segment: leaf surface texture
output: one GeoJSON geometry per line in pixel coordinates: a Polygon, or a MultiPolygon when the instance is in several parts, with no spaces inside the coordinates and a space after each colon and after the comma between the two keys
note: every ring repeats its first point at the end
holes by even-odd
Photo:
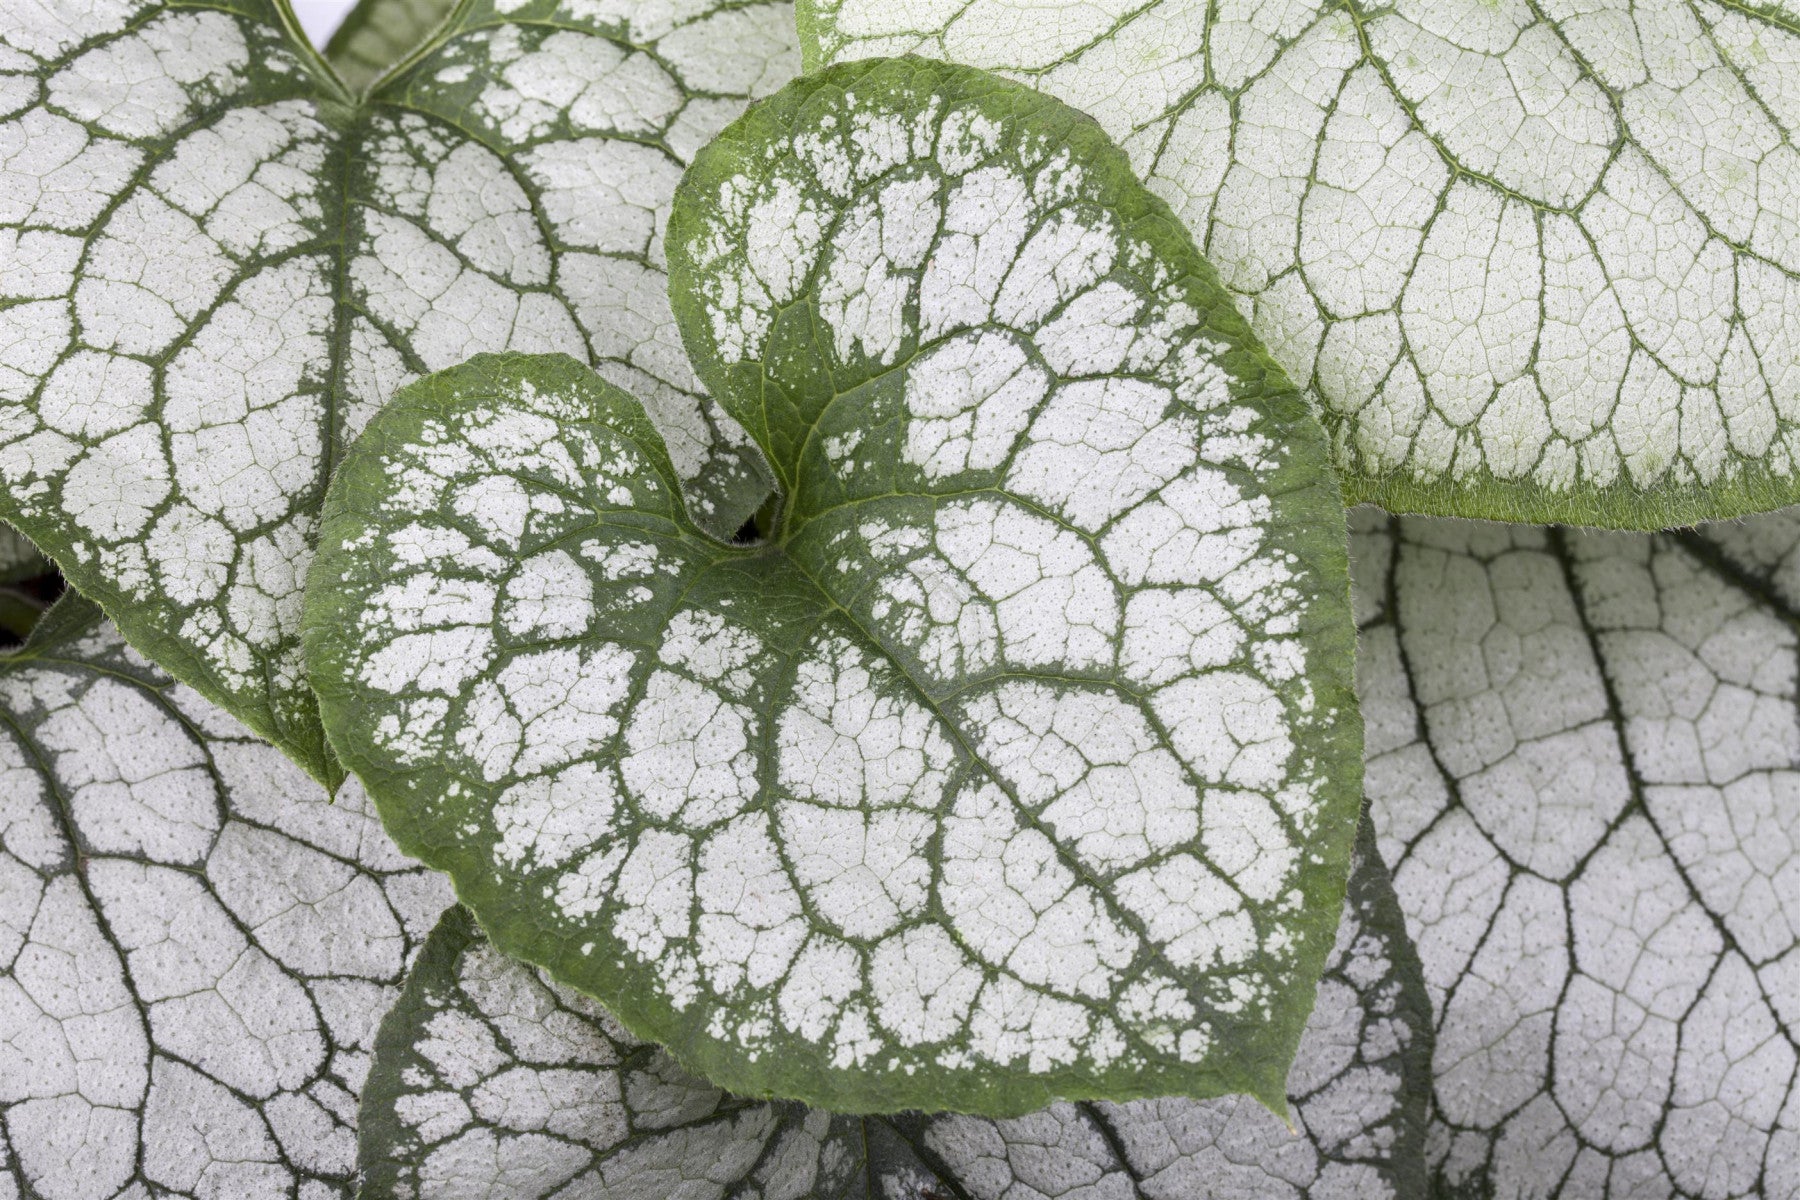
{"type": "Polygon", "coordinates": [[[1327,1196],[1412,1197],[1421,1189],[1430,1007],[1371,835],[1359,847],[1345,913],[1288,1087],[1299,1137],[1246,1097],[1059,1105],[1022,1118],[995,1120],[961,1115],[836,1117],[791,1103],[741,1100],[685,1073],[663,1050],[639,1042],[590,999],[497,952],[461,908],[445,914],[382,1029],[362,1111],[363,1200],[442,1196],[453,1185],[522,1200],[550,1195],[612,1200],[878,1200],[938,1195],[983,1200],[1190,1200],[1194,1196],[1322,1200],[1327,1196]]]}
{"type": "Polygon", "coordinates": [[[679,346],[665,292],[661,228],[683,164],[750,96],[776,88],[795,67],[788,5],[567,0],[467,4],[420,58],[358,103],[265,0],[170,4],[149,0],[23,0],[0,34],[0,454],[0,510],[56,559],[73,583],[119,620],[127,639],[329,782],[336,778],[305,683],[299,647],[300,596],[326,480],[340,452],[399,385],[485,350],[565,351],[635,388],[662,427],[681,478],[707,480],[694,499],[696,520],[729,533],[760,503],[768,482],[742,435],[706,403],[679,346]]]}
{"type": "Polygon", "coordinates": [[[1442,1195],[1785,1197],[1800,1194],[1800,1092],[1795,1088],[1800,1011],[1800,708],[1796,695],[1800,514],[1791,510],[1738,523],[1663,535],[1575,533],[1359,514],[1356,538],[1369,802],[1437,1011],[1431,1162],[1442,1195]]]}
{"type": "Polygon", "coordinates": [[[407,965],[451,898],[444,880],[398,853],[355,783],[335,799],[229,717],[136,656],[85,601],[72,597],[51,611],[23,651],[0,659],[0,1196],[51,1200],[168,1197],[350,1197],[355,1171],[356,1108],[381,1016],[399,995],[407,965]]]}
{"type": "Polygon", "coordinates": [[[810,63],[914,52],[1000,71],[1043,88],[1098,118],[1190,228],[1278,362],[1313,400],[1330,430],[1349,496],[1407,512],[1651,528],[1774,508],[1800,497],[1800,17],[1791,6],[1658,0],[1601,4],[1474,0],[1259,3],[1182,0],[1065,5],[1026,0],[806,0],[799,19],[810,63]]]}
{"type": "Polygon", "coordinates": [[[1178,227],[1092,123],[1053,101],[981,73],[911,60],[841,70],[786,88],[703,152],[680,191],[670,229],[675,302],[708,389],[757,439],[784,489],[768,541],[733,547],[707,538],[685,517],[660,442],[633,400],[567,360],[500,356],[420,382],[375,422],[338,473],[308,602],[309,659],[335,746],[368,783],[401,844],[448,871],[501,949],[549,967],[721,1085],[851,1111],[962,1105],[1004,1116],[1055,1098],[1252,1090],[1276,1105],[1315,977],[1334,931],[1359,797],[1341,511],[1316,424],[1249,335],[1178,227]]]}

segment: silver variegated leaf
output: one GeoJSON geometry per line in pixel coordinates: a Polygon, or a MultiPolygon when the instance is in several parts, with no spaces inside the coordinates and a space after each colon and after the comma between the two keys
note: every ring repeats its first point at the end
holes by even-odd
{"type": "Polygon", "coordinates": [[[696,157],[670,217],[671,293],[701,379],[758,441],[782,487],[761,542],[727,546],[685,515],[660,441],[633,399],[565,357],[488,356],[417,382],[378,415],[335,475],[306,603],[309,664],[334,747],[365,781],[399,844],[448,872],[497,945],[598,996],[623,1021],[723,1086],[849,1112],[953,1108],[1006,1117],[1067,1099],[1250,1091],[1276,1106],[1339,910],[1360,794],[1342,508],[1317,422],[1255,343],[1189,240],[1091,121],[1052,99],[981,72],[913,59],[853,65],[789,84],[696,157]]]}
{"type": "Polygon", "coordinates": [[[0,1196],[10,1200],[349,1198],[354,1180],[356,1113],[379,1019],[398,995],[408,963],[450,899],[444,879],[402,856],[384,834],[357,785],[348,783],[335,799],[228,716],[136,656],[88,603],[72,597],[51,611],[25,649],[0,659],[0,1196]]]}
{"type": "Polygon", "coordinates": [[[1431,1163],[1440,1196],[1651,1197],[1691,1200],[1800,1195],[1800,762],[1800,512],[1791,510],[1734,524],[1658,535],[1584,533],[1360,514],[1356,538],[1368,797],[1437,1013],[1431,1163]]]}
{"type": "Polygon", "coordinates": [[[462,5],[425,51],[358,100],[284,22],[274,0],[16,0],[0,27],[0,515],[16,522],[116,619],[128,640],[329,782],[337,779],[303,675],[296,622],[324,484],[341,450],[399,385],[484,350],[562,350],[635,389],[662,427],[700,524],[730,534],[767,492],[763,470],[737,428],[706,402],[679,345],[666,297],[661,228],[684,162],[753,96],[780,86],[795,65],[788,4],[633,0],[482,0],[462,5]]]}
{"type": "Polygon", "coordinates": [[[1006,72],[1092,113],[1131,154],[1135,167],[1184,219],[1278,362],[1308,392],[1331,431],[1349,496],[1408,511],[1647,528],[1774,508],[1800,498],[1800,10],[1795,4],[1665,0],[1398,0],[1283,0],[804,0],[799,19],[812,64],[913,52],[1006,72]]]}
{"type": "Polygon", "coordinates": [[[1027,1117],[997,1120],[965,1116],[836,1117],[791,1103],[742,1100],[688,1074],[665,1052],[634,1038],[594,1002],[494,950],[464,909],[452,909],[425,946],[400,1000],[383,1024],[362,1106],[363,1200],[541,1200],[1160,1200],[1324,1200],[1328,1197],[1409,1200],[1422,1192],[1430,1010],[1390,884],[1366,824],[1342,924],[1289,1084],[1293,1129],[1247,1098],[1058,1105],[1027,1117]]]}

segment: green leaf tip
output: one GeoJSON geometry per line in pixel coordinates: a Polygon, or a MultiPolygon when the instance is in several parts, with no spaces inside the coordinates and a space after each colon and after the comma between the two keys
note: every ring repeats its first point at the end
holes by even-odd
{"type": "Polygon", "coordinates": [[[1176,224],[1093,123],[1055,101],[975,71],[912,60],[842,68],[791,85],[723,132],[679,187],[669,242],[674,307],[703,383],[755,441],[783,490],[768,540],[740,547],[709,536],[689,519],[662,440],[632,398],[568,358],[484,357],[413,384],[372,421],[331,484],[304,619],[309,664],[331,739],[407,850],[448,871],[497,946],[600,998],[635,1034],[667,1044],[684,1064],[738,1094],[794,1098],[838,1113],[920,1108],[1017,1115],[1055,1099],[1254,1091],[1277,1102],[1339,914],[1360,794],[1344,518],[1321,432],[1176,224]]]}

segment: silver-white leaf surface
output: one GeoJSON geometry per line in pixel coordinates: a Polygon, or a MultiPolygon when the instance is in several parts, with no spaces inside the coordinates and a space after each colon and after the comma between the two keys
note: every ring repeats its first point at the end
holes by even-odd
{"type": "Polygon", "coordinates": [[[1369,802],[1437,1013],[1430,1162],[1443,1196],[1794,1198],[1800,1183],[1800,701],[1796,689],[1800,588],[1800,511],[1692,531],[1618,535],[1419,519],[1394,520],[1363,510],[1355,537],[1369,802]]]}
{"type": "Polygon", "coordinates": [[[351,1195],[355,1162],[355,1115],[378,1021],[398,994],[409,961],[450,899],[448,886],[394,849],[355,783],[332,799],[271,747],[136,656],[86,602],[72,598],[53,610],[25,649],[0,660],[0,1198],[7,1200],[146,1200],[150,1197],[323,1200],[351,1195]]]}
{"type": "Polygon", "coordinates": [[[421,955],[401,1000],[383,1024],[362,1113],[363,1200],[665,1200],[1225,1200],[1321,1200],[1355,1197],[1409,1199],[1421,1194],[1430,1013],[1389,882],[1365,822],[1343,923],[1288,1085],[1294,1129],[1246,1097],[1062,1104],[1029,1116],[1000,1120],[955,1115],[838,1117],[789,1102],[765,1103],[734,1097],[683,1071],[665,1051],[638,1041],[594,1002],[494,950],[464,909],[449,911],[421,955]]]}
{"type": "Polygon", "coordinates": [[[0,21],[0,514],[15,522],[118,621],[130,642],[331,783],[337,778],[304,677],[298,634],[300,597],[325,485],[340,453],[398,386],[484,351],[565,351],[639,395],[663,432],[700,524],[728,537],[768,489],[742,431],[706,399],[681,347],[666,292],[662,229],[684,164],[753,97],[778,88],[797,66],[791,6],[776,0],[481,0],[461,6],[424,51],[359,98],[288,27],[278,0],[10,0],[0,21]]]}

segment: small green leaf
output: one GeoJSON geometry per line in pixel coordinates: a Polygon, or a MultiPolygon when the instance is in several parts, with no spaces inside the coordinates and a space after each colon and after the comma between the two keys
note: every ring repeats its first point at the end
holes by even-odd
{"type": "Polygon", "coordinates": [[[1437,1018],[1431,1164],[1439,1197],[1534,1196],[1594,1200],[1652,1195],[1690,1200],[1800,1195],[1800,678],[1800,509],[1667,535],[1607,535],[1359,514],[1355,544],[1363,634],[1360,666],[1372,815],[1419,953],[1437,1018]]]}
{"type": "Polygon", "coordinates": [[[380,1015],[397,999],[409,962],[451,898],[443,877],[403,857],[384,834],[359,785],[348,783],[335,799],[241,725],[131,652],[89,602],[71,593],[48,613],[23,651],[0,657],[0,1196],[30,1200],[133,1200],[146,1196],[242,1200],[348,1197],[355,1178],[355,1117],[380,1015]]]}
{"type": "Polygon", "coordinates": [[[343,82],[359,93],[384,74],[401,63],[412,51],[422,48],[451,15],[462,0],[360,0],[334,32],[324,51],[325,58],[343,82]]]}
{"type": "Polygon", "coordinates": [[[326,481],[336,456],[399,385],[484,350],[566,351],[637,391],[663,429],[682,480],[697,480],[695,520],[729,534],[768,494],[767,476],[743,435],[704,398],[681,349],[665,291],[662,225],[683,165],[713,132],[792,73],[794,32],[788,4],[701,0],[672,9],[652,0],[475,0],[360,101],[328,70],[275,0],[8,0],[0,44],[0,508],[115,618],[133,644],[287,751],[325,783],[337,778],[304,677],[298,631],[300,597],[326,481]]]}
{"type": "Polygon", "coordinates": [[[449,911],[416,962],[400,1000],[382,1023],[360,1114],[359,1157],[364,1174],[363,1200],[398,1200],[464,1194],[523,1199],[553,1194],[607,1200],[911,1200],[926,1197],[1182,1200],[1227,1195],[1272,1200],[1337,1197],[1407,1200],[1422,1195],[1430,1008],[1389,882],[1365,822],[1338,937],[1288,1083],[1295,1130],[1244,1098],[1064,1104],[1021,1118],[998,1120],[963,1115],[838,1117],[793,1104],[740,1099],[687,1074],[664,1050],[642,1043],[592,1001],[494,950],[465,909],[449,911]]]}
{"type": "Polygon", "coordinates": [[[1330,430],[1349,497],[1409,512],[1649,528],[1770,509],[1800,498],[1800,13],[1792,3],[1524,3],[1517,0],[1410,0],[1382,5],[1331,0],[1245,4],[1198,0],[1066,4],[1029,0],[801,0],[800,27],[809,64],[914,52],[998,71],[1038,86],[1097,117],[1191,229],[1275,358],[1306,391],[1330,430]]]}
{"type": "Polygon", "coordinates": [[[492,356],[414,384],[372,423],[334,479],[306,610],[309,661],[333,746],[367,783],[400,844],[447,871],[498,945],[600,998],[630,1026],[724,1087],[847,1111],[950,1107],[1014,1115],[1055,1099],[1249,1091],[1275,1105],[1336,923],[1360,791],[1342,510],[1316,422],[1255,344],[1185,236],[1092,123],[1057,102],[977,72],[911,60],[841,69],[792,85],[727,130],[689,170],[670,223],[673,295],[703,381],[759,442],[785,490],[767,542],[737,547],[708,538],[685,517],[661,441],[632,399],[567,359],[492,356]]]}

